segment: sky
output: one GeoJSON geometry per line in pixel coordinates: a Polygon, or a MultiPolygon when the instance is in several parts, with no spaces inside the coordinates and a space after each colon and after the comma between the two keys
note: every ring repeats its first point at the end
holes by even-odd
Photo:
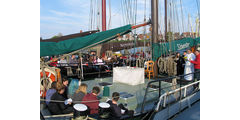
{"type": "MultiPolygon", "coordinates": [[[[66,35],[80,32],[80,30],[87,31],[92,29],[96,30],[98,26],[101,29],[100,19],[101,21],[101,14],[97,16],[97,11],[101,11],[101,0],[40,0],[40,35],[43,39],[47,39],[52,37],[60,33],[63,35],[66,35]],[[92,28],[91,25],[91,17],[92,19],[92,28]],[[96,12],[91,12],[91,10],[94,11],[96,12]]],[[[144,22],[144,13],[146,13],[146,19],[149,19],[151,15],[150,13],[151,7],[151,0],[111,0],[106,0],[106,13],[107,29],[111,29],[129,24],[135,24],[135,23],[139,24],[144,22]],[[126,2],[130,2],[132,7],[137,6],[135,10],[130,11],[127,6],[126,2]],[[128,16],[132,17],[129,19],[125,16],[132,13],[133,14],[128,16]],[[146,1],[146,11],[145,8],[145,1],[146,1]],[[136,16],[136,21],[133,20],[136,16]],[[138,4],[133,4],[136,2],[138,4]]],[[[198,5],[200,5],[200,0],[168,0],[168,2],[173,2],[178,13],[179,17],[179,31],[182,32],[183,30],[182,24],[180,24],[182,19],[180,1],[182,1],[183,11],[184,31],[187,31],[189,16],[188,18],[188,14],[190,15],[190,19],[193,27],[195,30],[195,20],[198,15],[198,5]]],[[[159,0],[159,27],[160,27],[159,31],[164,32],[164,26],[163,22],[164,18],[164,0],[159,0]]],[[[140,28],[135,31],[138,33],[143,33],[143,28],[140,28]]],[[[175,18],[176,22],[178,20],[175,18]]],[[[148,26],[146,29],[148,30],[148,26]]]]}

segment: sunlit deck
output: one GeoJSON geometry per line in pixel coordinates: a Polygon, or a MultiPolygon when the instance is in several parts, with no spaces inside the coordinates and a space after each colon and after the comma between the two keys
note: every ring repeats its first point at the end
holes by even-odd
{"type": "MultiPolygon", "coordinates": [[[[149,81],[152,81],[148,79],[145,79],[145,83],[144,84],[134,85],[134,86],[121,83],[113,83],[112,77],[109,77],[105,78],[96,78],[92,80],[84,81],[82,82],[85,83],[88,85],[88,92],[91,92],[92,87],[96,85],[100,86],[99,85],[99,83],[104,82],[112,83],[113,84],[109,86],[110,90],[110,96],[108,97],[103,97],[103,87],[102,87],[100,95],[102,103],[103,101],[104,103],[107,99],[107,98],[111,99],[111,96],[113,92],[119,92],[120,94],[120,98],[118,102],[119,103],[127,103],[128,109],[135,110],[139,109],[141,106],[145,93],[146,88],[149,81]],[[133,96],[126,99],[123,98],[124,94],[125,96],[126,94],[130,94],[133,95],[133,96]]],[[[149,103],[153,101],[154,100],[158,99],[159,91],[156,89],[150,88],[150,89],[152,92],[147,95],[146,103],[149,103]]],[[[168,87],[172,85],[172,83],[164,82],[161,83],[161,88],[168,87]]],[[[162,94],[166,92],[167,90],[171,90],[171,88],[166,89],[161,91],[162,94]]],[[[158,86],[157,82],[155,85],[158,86]]],[[[137,112],[139,112],[138,110],[137,112]]]]}

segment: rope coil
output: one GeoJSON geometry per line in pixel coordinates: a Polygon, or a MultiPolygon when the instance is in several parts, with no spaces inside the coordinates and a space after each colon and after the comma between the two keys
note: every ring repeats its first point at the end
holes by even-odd
{"type": "Polygon", "coordinates": [[[177,63],[173,60],[176,60],[170,56],[167,58],[159,57],[158,62],[157,61],[158,65],[157,63],[159,69],[159,73],[165,73],[169,75],[169,76],[173,76],[177,74],[177,63]]]}

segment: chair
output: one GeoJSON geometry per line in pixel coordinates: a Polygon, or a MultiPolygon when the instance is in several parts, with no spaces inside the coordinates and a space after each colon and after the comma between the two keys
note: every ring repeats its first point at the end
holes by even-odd
{"type": "Polygon", "coordinates": [[[148,61],[146,62],[147,68],[145,70],[145,74],[147,74],[147,78],[148,76],[150,81],[151,74],[154,78],[154,61],[148,61]]]}

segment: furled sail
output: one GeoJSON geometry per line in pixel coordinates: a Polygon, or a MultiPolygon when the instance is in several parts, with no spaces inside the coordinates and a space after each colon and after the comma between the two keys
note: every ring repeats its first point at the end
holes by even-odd
{"type": "Polygon", "coordinates": [[[80,37],[86,36],[94,33],[99,32],[99,30],[92,30],[94,31],[89,31],[78,33],[68,35],[55,38],[47,39],[43,39],[45,40],[40,39],[40,42],[58,42],[71,39],[71,38],[80,37]]]}
{"type": "Polygon", "coordinates": [[[93,34],[81,37],[77,37],[69,39],[63,41],[55,42],[40,42],[40,57],[47,56],[59,55],[69,53],[78,50],[86,48],[95,46],[102,43],[109,41],[117,37],[128,33],[131,31],[132,27],[131,25],[127,25],[121,27],[93,34]]]}

